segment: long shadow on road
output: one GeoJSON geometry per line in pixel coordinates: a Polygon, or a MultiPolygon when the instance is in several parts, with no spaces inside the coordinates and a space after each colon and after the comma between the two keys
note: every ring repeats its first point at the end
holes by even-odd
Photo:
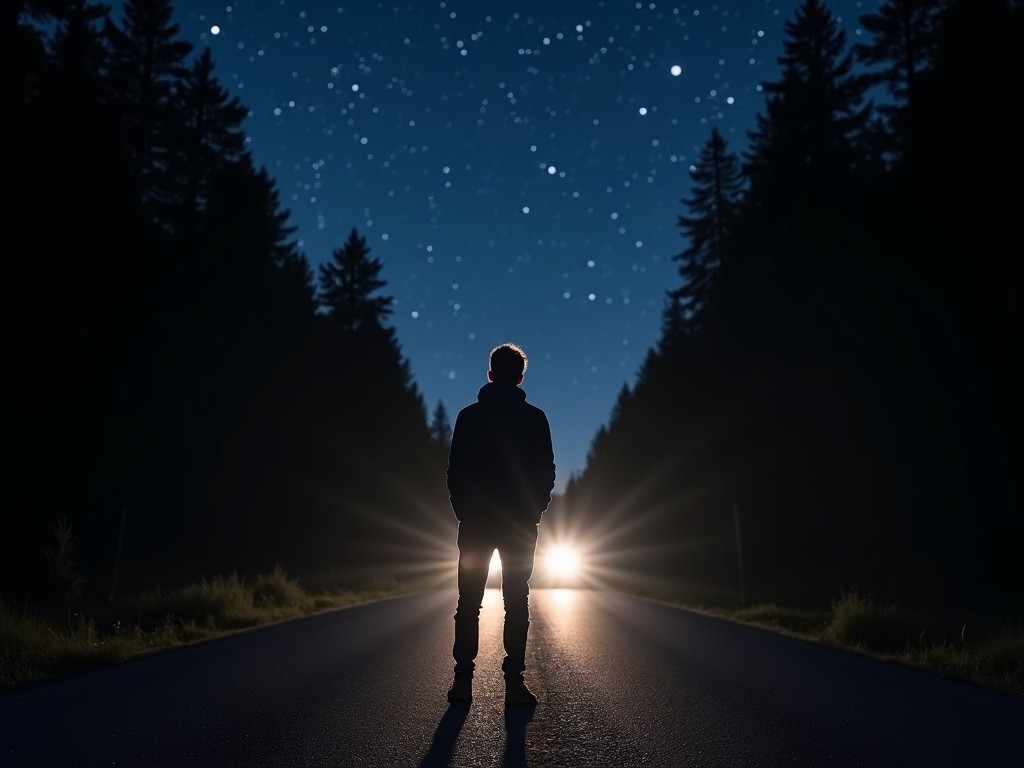
{"type": "Polygon", "coordinates": [[[533,716],[535,710],[534,706],[506,709],[505,714],[506,744],[505,750],[501,764],[502,768],[527,768],[525,747],[526,729],[533,716]]]}
{"type": "MultiPolygon", "coordinates": [[[[419,764],[419,768],[448,768],[451,764],[457,742],[470,710],[470,703],[451,703],[442,717],[435,731],[430,748],[419,764]]],[[[530,706],[506,709],[504,719],[506,734],[505,748],[501,768],[526,768],[526,730],[533,717],[535,707],[530,706]]]]}
{"type": "Polygon", "coordinates": [[[469,713],[470,703],[451,703],[442,717],[435,731],[430,749],[419,764],[419,768],[445,768],[450,765],[456,742],[469,713]]]}

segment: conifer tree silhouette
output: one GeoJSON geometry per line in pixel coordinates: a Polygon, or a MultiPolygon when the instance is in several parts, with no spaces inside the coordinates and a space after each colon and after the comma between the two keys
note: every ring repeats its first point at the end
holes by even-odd
{"type": "Polygon", "coordinates": [[[919,84],[923,75],[934,67],[942,16],[947,3],[943,0],[888,0],[874,12],[860,16],[859,21],[871,37],[868,41],[856,44],[853,49],[857,59],[870,69],[869,80],[874,84],[883,84],[893,102],[879,104],[878,111],[883,117],[890,143],[898,157],[914,151],[913,135],[917,132],[916,121],[921,96],[919,84]]]}
{"type": "Polygon", "coordinates": [[[699,329],[708,307],[717,274],[722,268],[740,207],[744,183],[737,156],[729,151],[725,141],[715,127],[690,173],[693,183],[690,196],[683,201],[688,211],[678,217],[677,223],[688,242],[687,248],[672,258],[678,262],[682,285],[672,293],[672,298],[679,302],[680,323],[685,331],[694,331],[699,329]]]}
{"type": "Polygon", "coordinates": [[[179,215],[194,224],[196,215],[206,206],[212,175],[218,167],[239,162],[245,153],[243,122],[249,112],[236,97],[231,97],[214,75],[214,63],[210,49],[206,47],[183,75],[180,84],[172,93],[170,104],[180,118],[168,129],[169,151],[175,155],[164,170],[165,180],[160,186],[164,189],[164,204],[178,209],[179,215]]]}
{"type": "Polygon", "coordinates": [[[430,430],[431,441],[440,448],[447,449],[450,445],[452,428],[448,412],[442,400],[439,400],[431,416],[430,430]]]}
{"type": "Polygon", "coordinates": [[[333,323],[345,331],[352,332],[368,325],[383,326],[386,319],[392,312],[392,297],[375,295],[387,282],[380,277],[382,263],[371,255],[365,239],[354,227],[343,246],[334,250],[329,261],[319,267],[319,301],[333,323]]]}
{"type": "Polygon", "coordinates": [[[864,101],[867,78],[853,71],[854,59],[847,47],[845,34],[822,0],[803,0],[792,18],[784,23],[783,54],[779,57],[780,79],[764,83],[766,100],[764,113],[758,115],[756,128],[751,132],[745,172],[751,177],[751,192],[757,204],[767,204],[767,197],[783,194],[785,199],[798,195],[807,200],[830,199],[856,166],[862,131],[868,120],[872,105],[864,101]]]}
{"type": "MultiPolygon", "coordinates": [[[[898,104],[914,106],[917,82],[923,70],[933,67],[942,13],[946,4],[945,0],[887,0],[874,12],[859,16],[859,22],[871,36],[870,41],[856,44],[853,49],[857,58],[870,67],[881,67],[869,78],[875,82],[882,83],[898,104]]],[[[887,114],[895,108],[891,105],[880,105],[879,110],[887,114]]]]}
{"type": "Polygon", "coordinates": [[[168,142],[163,128],[174,123],[172,97],[174,89],[186,72],[186,59],[193,49],[193,44],[178,37],[181,28],[173,20],[173,7],[170,0],[125,0],[121,25],[108,20],[105,31],[110,47],[108,74],[111,94],[122,117],[126,143],[140,200],[148,202],[154,195],[155,186],[170,160],[168,142]]]}

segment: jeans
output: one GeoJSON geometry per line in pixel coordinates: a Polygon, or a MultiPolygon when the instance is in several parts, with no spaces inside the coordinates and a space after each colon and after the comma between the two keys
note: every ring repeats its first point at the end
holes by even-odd
{"type": "Polygon", "coordinates": [[[479,645],[479,617],[493,551],[497,548],[501,562],[501,584],[505,613],[503,633],[505,656],[502,667],[506,677],[521,675],[524,670],[529,618],[529,581],[532,575],[538,532],[536,525],[508,526],[470,525],[464,522],[459,525],[458,601],[455,617],[455,639],[453,649],[456,673],[473,673],[479,645]]]}

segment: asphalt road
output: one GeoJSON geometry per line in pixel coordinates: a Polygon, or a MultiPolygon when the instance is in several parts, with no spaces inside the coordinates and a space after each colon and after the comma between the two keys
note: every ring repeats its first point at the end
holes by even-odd
{"type": "Polygon", "coordinates": [[[289,766],[553,766],[613,768],[639,766],[817,766],[1004,768],[1024,766],[1024,699],[624,595],[572,590],[534,590],[527,680],[541,700],[536,708],[505,711],[502,700],[499,593],[489,589],[482,617],[481,649],[472,705],[450,707],[444,698],[453,665],[450,654],[454,592],[421,593],[259,630],[0,697],[0,766],[7,768],[90,767],[289,766]]]}

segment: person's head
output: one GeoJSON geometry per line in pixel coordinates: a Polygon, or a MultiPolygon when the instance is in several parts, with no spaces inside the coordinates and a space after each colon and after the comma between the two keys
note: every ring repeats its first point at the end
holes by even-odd
{"type": "Polygon", "coordinates": [[[518,385],[522,383],[527,365],[527,356],[520,347],[512,343],[505,343],[493,349],[490,354],[489,363],[488,380],[494,382],[503,382],[518,385]]]}

